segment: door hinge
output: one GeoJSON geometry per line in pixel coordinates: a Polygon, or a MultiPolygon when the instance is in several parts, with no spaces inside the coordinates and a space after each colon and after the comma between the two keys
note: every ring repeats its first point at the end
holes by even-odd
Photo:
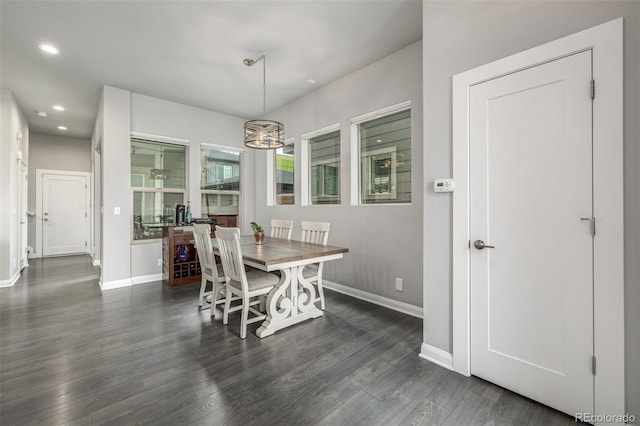
{"type": "Polygon", "coordinates": [[[592,356],[592,373],[595,377],[596,373],[596,357],[594,356],[592,356]]]}
{"type": "Polygon", "coordinates": [[[84,242],[85,246],[87,246],[87,241],[84,242]]]}
{"type": "Polygon", "coordinates": [[[583,221],[589,221],[590,223],[591,233],[592,237],[595,237],[596,233],[596,222],[595,217],[584,217],[580,219],[583,221]]]}
{"type": "Polygon", "coordinates": [[[86,211],[85,214],[85,218],[89,216],[88,215],[86,211]]]}
{"type": "Polygon", "coordinates": [[[595,97],[595,81],[593,78],[590,83],[590,93],[591,99],[594,99],[595,97]]]}

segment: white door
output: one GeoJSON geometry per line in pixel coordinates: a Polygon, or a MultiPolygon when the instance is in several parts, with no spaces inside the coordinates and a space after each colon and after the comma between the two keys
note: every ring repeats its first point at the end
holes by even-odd
{"type": "Polygon", "coordinates": [[[592,102],[589,89],[592,76],[590,51],[586,51],[473,86],[470,92],[470,191],[471,373],[569,414],[593,412],[594,388],[592,371],[593,335],[592,180],[592,102]]]}
{"type": "Polygon", "coordinates": [[[87,176],[50,174],[42,174],[42,239],[43,255],[61,255],[87,252],[88,213],[87,176]]]}

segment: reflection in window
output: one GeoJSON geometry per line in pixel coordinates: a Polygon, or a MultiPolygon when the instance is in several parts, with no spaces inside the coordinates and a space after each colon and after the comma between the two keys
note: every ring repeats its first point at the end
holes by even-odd
{"type": "Polygon", "coordinates": [[[311,204],[340,204],[340,132],[336,131],[309,139],[309,147],[311,168],[310,184],[311,204]]]}
{"type": "Polygon", "coordinates": [[[411,203],[411,116],[410,109],[358,124],[358,128],[360,148],[360,204],[391,203],[411,203]]]}
{"type": "Polygon", "coordinates": [[[186,159],[186,150],[184,146],[137,139],[131,139],[131,177],[132,199],[132,240],[149,240],[162,238],[162,226],[174,224],[176,205],[184,204],[186,159]]]}
{"type": "Polygon", "coordinates": [[[276,193],[275,205],[291,205],[295,204],[294,189],[294,145],[290,144],[277,149],[274,154],[275,156],[275,176],[276,193]]]}
{"type": "Polygon", "coordinates": [[[241,163],[241,153],[230,149],[215,148],[203,146],[200,153],[201,173],[201,210],[203,216],[224,215],[239,215],[241,163]]]}

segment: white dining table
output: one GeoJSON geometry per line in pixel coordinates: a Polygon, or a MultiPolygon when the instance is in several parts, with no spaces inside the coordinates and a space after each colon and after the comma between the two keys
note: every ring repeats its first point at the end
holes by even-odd
{"type": "MultiPolygon", "coordinates": [[[[265,320],[256,332],[258,337],[264,338],[282,329],[309,319],[323,316],[323,311],[316,306],[316,290],[313,284],[303,276],[303,270],[306,265],[343,258],[344,253],[348,252],[347,248],[309,243],[301,241],[265,237],[262,245],[256,244],[253,236],[241,236],[241,247],[244,264],[267,272],[281,271],[281,277],[279,282],[268,295],[266,304],[267,316],[265,320]]],[[[217,240],[213,238],[213,249],[217,252],[217,240]]]]}

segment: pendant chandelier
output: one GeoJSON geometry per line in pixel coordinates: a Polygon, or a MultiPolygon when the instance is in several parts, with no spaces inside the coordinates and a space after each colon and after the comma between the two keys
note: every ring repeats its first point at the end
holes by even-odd
{"type": "MultiPolygon", "coordinates": [[[[244,143],[246,147],[257,149],[276,149],[284,146],[284,125],[280,122],[269,120],[251,120],[244,123],[244,143]]],[[[266,115],[266,59],[264,54],[256,59],[244,59],[243,62],[246,66],[252,66],[261,59],[263,63],[263,115],[266,115]]]]}

